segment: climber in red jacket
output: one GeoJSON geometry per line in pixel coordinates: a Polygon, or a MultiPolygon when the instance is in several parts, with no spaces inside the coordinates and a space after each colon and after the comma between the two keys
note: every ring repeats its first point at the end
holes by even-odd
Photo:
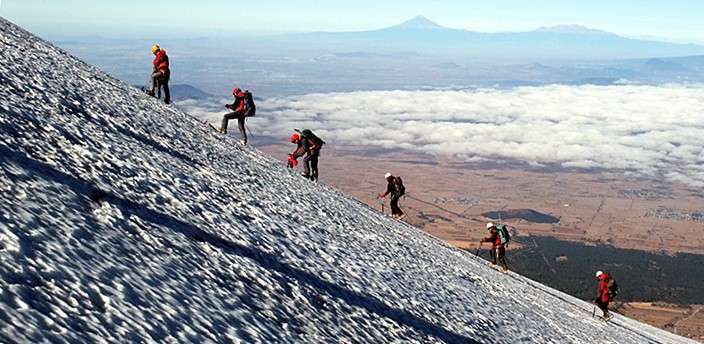
{"type": "Polygon", "coordinates": [[[170,78],[169,59],[166,51],[161,49],[158,45],[154,45],[151,50],[155,56],[153,63],[153,71],[151,75],[151,89],[145,92],[152,96],[156,96],[155,91],[161,87],[164,93],[164,104],[170,104],[170,93],[168,83],[170,78]]]}

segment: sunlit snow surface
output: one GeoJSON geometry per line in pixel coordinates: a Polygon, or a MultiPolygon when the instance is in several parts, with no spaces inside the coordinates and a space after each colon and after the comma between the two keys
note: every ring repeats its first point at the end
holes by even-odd
{"type": "Polygon", "coordinates": [[[489,268],[483,260],[449,246],[404,223],[392,219],[333,188],[305,181],[278,161],[215,131],[179,110],[164,105],[1,19],[0,115],[0,342],[76,342],[365,343],[518,343],[661,343],[688,342],[683,338],[617,315],[608,325],[592,317],[593,305],[511,273],[507,276],[489,268]]]}

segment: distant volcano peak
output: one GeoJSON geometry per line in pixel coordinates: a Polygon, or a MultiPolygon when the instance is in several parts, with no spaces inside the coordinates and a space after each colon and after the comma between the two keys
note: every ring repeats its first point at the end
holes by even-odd
{"type": "Polygon", "coordinates": [[[415,17],[394,27],[401,28],[426,29],[444,29],[444,27],[432,21],[421,15],[415,17]]]}

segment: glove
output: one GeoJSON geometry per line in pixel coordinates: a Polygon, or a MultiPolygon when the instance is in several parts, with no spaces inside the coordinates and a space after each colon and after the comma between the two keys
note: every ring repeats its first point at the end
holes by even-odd
{"type": "Polygon", "coordinates": [[[297,160],[292,156],[294,155],[289,155],[289,163],[295,167],[297,164],[297,160]]]}
{"type": "Polygon", "coordinates": [[[380,198],[384,198],[386,195],[386,193],[382,193],[380,196],[380,198]]]}

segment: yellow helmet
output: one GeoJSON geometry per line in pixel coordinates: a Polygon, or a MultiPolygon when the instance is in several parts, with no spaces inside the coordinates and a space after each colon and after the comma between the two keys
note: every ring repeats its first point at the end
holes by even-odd
{"type": "Polygon", "coordinates": [[[152,50],[151,48],[152,53],[155,53],[160,50],[160,49],[159,45],[155,45],[157,44],[153,45],[152,50]]]}

